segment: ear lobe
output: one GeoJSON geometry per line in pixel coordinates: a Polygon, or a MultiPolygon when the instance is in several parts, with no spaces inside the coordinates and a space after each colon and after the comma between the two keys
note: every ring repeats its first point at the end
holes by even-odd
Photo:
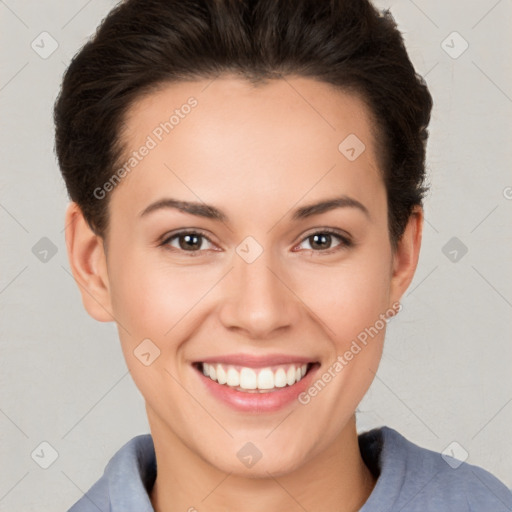
{"type": "Polygon", "coordinates": [[[65,219],[65,235],[68,258],[73,276],[79,287],[83,304],[90,316],[99,321],[104,322],[114,321],[111,305],[106,259],[102,238],[94,233],[87,223],[79,206],[75,202],[71,202],[67,209],[65,219]]]}
{"type": "Polygon", "coordinates": [[[409,219],[407,225],[401,238],[398,242],[397,247],[393,256],[393,266],[391,282],[391,291],[390,295],[393,303],[399,301],[412,281],[418,263],[422,237],[424,215],[422,207],[418,206],[413,209],[409,219]]]}

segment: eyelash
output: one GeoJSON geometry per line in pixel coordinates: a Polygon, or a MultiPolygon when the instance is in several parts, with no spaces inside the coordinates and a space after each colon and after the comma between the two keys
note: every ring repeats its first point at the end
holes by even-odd
{"type": "MultiPolygon", "coordinates": [[[[322,250],[305,249],[313,253],[328,255],[353,246],[352,240],[336,231],[328,228],[324,228],[313,232],[305,236],[298,245],[302,244],[302,243],[315,235],[326,234],[337,238],[340,243],[333,248],[322,250]]],[[[187,254],[188,257],[193,257],[200,256],[205,250],[200,250],[188,251],[169,246],[169,243],[173,240],[185,235],[194,235],[206,239],[209,243],[213,244],[209,237],[197,230],[184,230],[165,237],[159,245],[160,246],[168,250],[181,252],[187,254]]]]}

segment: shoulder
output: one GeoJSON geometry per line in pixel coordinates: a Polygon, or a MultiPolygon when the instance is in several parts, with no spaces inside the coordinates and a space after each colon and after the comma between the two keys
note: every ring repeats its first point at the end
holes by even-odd
{"type": "Polygon", "coordinates": [[[148,492],[153,485],[156,475],[156,461],[153,442],[151,434],[143,434],[135,437],[122,446],[109,461],[101,478],[70,508],[68,512],[153,512],[148,492]]]}
{"type": "Polygon", "coordinates": [[[362,434],[360,438],[362,453],[366,446],[371,450],[379,450],[378,454],[374,453],[380,473],[373,491],[361,512],[373,512],[373,510],[406,510],[410,512],[441,512],[446,510],[469,511],[492,510],[493,512],[512,511],[512,494],[503,483],[483,468],[470,464],[419,446],[408,440],[394,429],[387,427],[382,427],[362,434]]]}

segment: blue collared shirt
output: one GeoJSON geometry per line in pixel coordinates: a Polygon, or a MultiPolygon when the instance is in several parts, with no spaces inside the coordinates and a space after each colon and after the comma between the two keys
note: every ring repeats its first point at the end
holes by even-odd
{"type": "MultiPolygon", "coordinates": [[[[359,512],[512,512],[512,494],[503,483],[487,471],[477,466],[447,458],[438,453],[421,447],[409,441],[391,427],[381,427],[359,434],[359,446],[364,462],[377,478],[376,486],[359,512]]],[[[112,458],[107,465],[103,475],[91,488],[68,512],[154,512],[149,496],[157,471],[154,447],[151,435],[147,434],[135,437],[123,446],[112,458]]]]}

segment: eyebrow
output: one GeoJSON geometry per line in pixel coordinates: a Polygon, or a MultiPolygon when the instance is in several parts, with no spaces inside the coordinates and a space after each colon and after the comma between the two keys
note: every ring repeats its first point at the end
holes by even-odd
{"type": "MultiPolygon", "coordinates": [[[[198,202],[183,201],[170,198],[165,198],[152,203],[148,206],[140,213],[140,217],[144,217],[153,212],[164,209],[176,209],[184,213],[219,221],[225,222],[229,220],[226,214],[214,206],[198,202]]],[[[325,200],[298,208],[293,213],[292,220],[296,221],[330,211],[337,208],[355,208],[361,211],[370,219],[370,215],[368,209],[359,201],[346,195],[325,200]]]]}

